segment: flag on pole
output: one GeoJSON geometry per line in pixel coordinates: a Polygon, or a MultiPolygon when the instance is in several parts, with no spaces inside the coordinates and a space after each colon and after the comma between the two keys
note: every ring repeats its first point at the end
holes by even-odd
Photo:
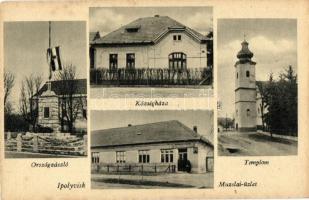
{"type": "Polygon", "coordinates": [[[62,66],[60,54],[60,47],[58,46],[53,48],[48,48],[47,52],[48,58],[49,63],[52,71],[61,70],[62,70],[62,66]]]}
{"type": "Polygon", "coordinates": [[[52,72],[59,70],[62,70],[62,66],[60,54],[60,48],[61,47],[57,46],[53,48],[48,48],[47,51],[47,58],[50,69],[50,74],[49,78],[50,80],[52,76],[52,72]]]}

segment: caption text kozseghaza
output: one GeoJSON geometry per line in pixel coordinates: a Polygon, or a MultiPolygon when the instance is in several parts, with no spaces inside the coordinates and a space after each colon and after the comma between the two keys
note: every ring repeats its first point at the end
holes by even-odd
{"type": "Polygon", "coordinates": [[[135,106],[140,106],[151,107],[164,106],[168,106],[168,101],[164,101],[156,100],[147,101],[137,100],[135,104],[135,106]]]}
{"type": "Polygon", "coordinates": [[[69,163],[66,161],[62,161],[64,162],[43,162],[41,163],[37,162],[33,162],[31,163],[31,167],[36,168],[36,167],[41,168],[51,168],[64,167],[68,167],[69,163]]]}

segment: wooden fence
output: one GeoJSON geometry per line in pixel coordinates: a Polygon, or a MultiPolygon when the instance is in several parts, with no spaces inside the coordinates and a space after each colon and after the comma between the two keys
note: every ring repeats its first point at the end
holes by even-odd
{"type": "Polygon", "coordinates": [[[76,155],[78,156],[87,155],[87,134],[82,138],[74,137],[58,138],[50,136],[43,136],[36,134],[30,135],[32,136],[23,135],[19,133],[16,138],[10,137],[10,133],[6,133],[7,135],[5,143],[5,150],[8,151],[22,152],[45,153],[49,154],[70,155],[76,155]]]}
{"type": "Polygon", "coordinates": [[[211,85],[213,81],[213,71],[211,67],[203,68],[191,68],[184,70],[173,70],[166,68],[138,68],[132,69],[120,68],[112,70],[105,68],[96,68],[90,70],[90,83],[96,85],[126,86],[124,85],[132,86],[144,85],[149,86],[157,86],[180,85],[211,85]]]}
{"type": "Polygon", "coordinates": [[[92,164],[92,172],[99,173],[175,173],[176,171],[176,166],[175,164],[157,163],[145,164],[147,163],[126,163],[106,164],[100,163],[102,164],[92,164]]]}

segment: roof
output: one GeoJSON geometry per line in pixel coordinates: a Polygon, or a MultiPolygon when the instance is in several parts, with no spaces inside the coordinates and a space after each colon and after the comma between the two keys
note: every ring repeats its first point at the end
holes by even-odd
{"type": "Polygon", "coordinates": [[[130,126],[119,128],[115,128],[102,130],[92,131],[91,143],[91,147],[104,147],[140,144],[170,142],[193,141],[200,141],[205,143],[211,146],[213,146],[211,142],[205,138],[201,136],[180,122],[176,120],[166,121],[146,124],[140,125],[130,126]]]}
{"type": "Polygon", "coordinates": [[[92,43],[97,44],[103,44],[107,45],[116,44],[151,44],[155,43],[161,39],[166,34],[171,31],[186,31],[190,35],[196,39],[201,42],[204,42],[211,39],[194,30],[186,26],[167,16],[159,16],[157,15],[153,17],[148,17],[140,18],[128,24],[123,26],[116,30],[100,38],[97,39],[92,43]]]}
{"type": "MultiPolygon", "coordinates": [[[[76,90],[75,94],[87,94],[87,80],[85,79],[75,79],[70,81],[72,81],[76,84],[77,92],[76,90]]],[[[64,82],[61,80],[57,80],[59,81],[51,81],[51,91],[53,91],[56,95],[60,95],[61,93],[61,84],[64,82]]],[[[47,90],[48,87],[46,82],[41,88],[38,93],[39,97],[40,96],[47,90]]],[[[35,96],[38,94],[34,95],[35,96]]]]}
{"type": "Polygon", "coordinates": [[[100,38],[100,34],[98,30],[97,32],[90,32],[89,37],[89,43],[91,43],[96,39],[100,38]]]}

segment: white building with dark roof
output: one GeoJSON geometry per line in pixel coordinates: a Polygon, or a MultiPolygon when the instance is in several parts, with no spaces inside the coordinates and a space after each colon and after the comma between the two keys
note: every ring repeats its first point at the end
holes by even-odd
{"type": "Polygon", "coordinates": [[[91,138],[92,166],[92,170],[99,169],[106,172],[121,171],[140,171],[142,166],[143,171],[158,172],[168,170],[174,172],[187,170],[186,166],[189,164],[192,172],[203,173],[213,170],[213,143],[199,134],[196,126],[191,129],[180,122],[176,120],[139,125],[129,125],[126,127],[92,131],[91,138]]]}
{"type": "Polygon", "coordinates": [[[125,68],[129,69],[136,68],[162,68],[182,70],[189,68],[201,68],[212,67],[212,36],[206,36],[186,26],[167,16],[162,16],[156,15],[153,17],[148,17],[140,18],[102,37],[93,40],[91,47],[93,50],[92,54],[90,58],[92,64],[91,68],[107,68],[112,70],[120,68],[125,68]]]}

